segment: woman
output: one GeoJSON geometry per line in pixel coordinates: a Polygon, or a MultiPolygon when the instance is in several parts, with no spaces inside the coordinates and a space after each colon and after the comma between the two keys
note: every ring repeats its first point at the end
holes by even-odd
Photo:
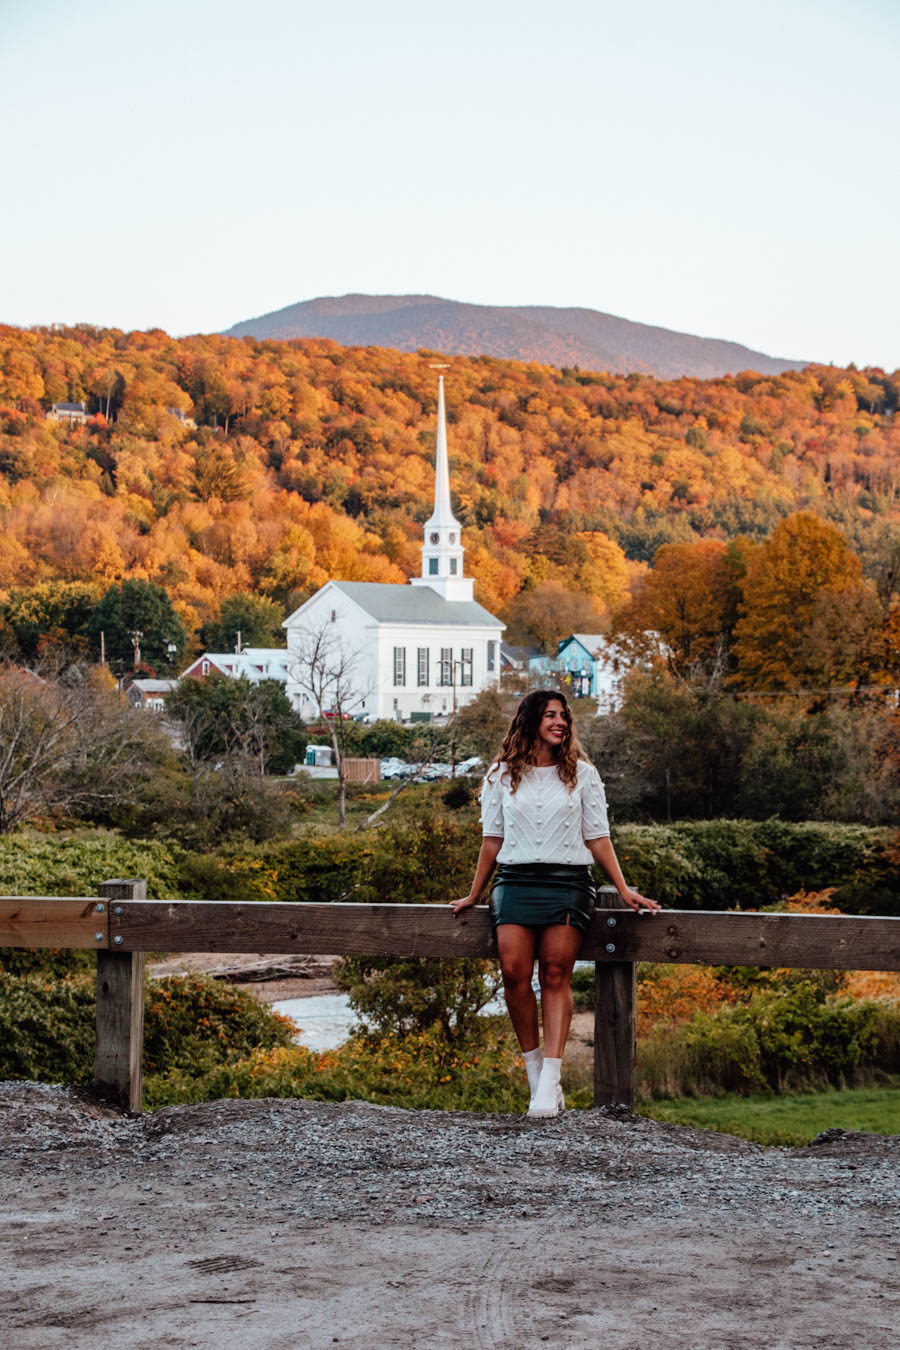
{"type": "Polygon", "coordinates": [[[627,886],[610,840],[604,788],[596,770],[585,758],[572,726],[571,715],[564,695],[549,689],[526,694],[512,719],[499,756],[486,775],[481,793],[483,839],[470,894],[450,904],[455,916],[479,902],[496,864],[497,869],[490,900],[507,1006],[523,1054],[531,1097],[528,1117],[556,1117],[565,1106],[560,1083],[561,1061],[572,1015],[571,975],[584,932],[589,928],[596,905],[591,860],[599,862],[626,904],[639,912],[658,911],[660,906],[627,886]],[[537,1002],[531,985],[535,954],[538,958],[545,1051],[540,1051],[537,1002]]]}

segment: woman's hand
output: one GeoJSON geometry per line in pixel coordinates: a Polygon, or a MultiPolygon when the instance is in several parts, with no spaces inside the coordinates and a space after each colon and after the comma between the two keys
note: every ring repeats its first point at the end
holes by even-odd
{"type": "Polygon", "coordinates": [[[636,891],[629,888],[619,891],[620,898],[631,908],[641,913],[652,912],[660,912],[662,907],[654,900],[645,897],[636,891]]]}
{"type": "Polygon", "coordinates": [[[628,907],[640,913],[659,912],[662,908],[657,902],[642,895],[627,885],[613,847],[611,840],[607,835],[585,841],[586,846],[593,857],[603,868],[621,898],[628,907]]]}
{"type": "Polygon", "coordinates": [[[479,902],[481,897],[480,893],[470,892],[470,894],[454,901],[450,902],[449,907],[454,917],[467,908],[475,905],[479,902]]]}

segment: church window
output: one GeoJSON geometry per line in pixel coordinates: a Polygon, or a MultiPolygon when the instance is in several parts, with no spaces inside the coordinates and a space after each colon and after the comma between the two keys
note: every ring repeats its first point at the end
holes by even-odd
{"type": "Polygon", "coordinates": [[[406,682],[406,651],[405,647],[394,647],[393,652],[394,674],[393,682],[395,686],[404,686],[406,682]]]}
{"type": "Polygon", "coordinates": [[[496,641],[488,641],[487,646],[487,671],[494,671],[496,664],[496,641]]]}
{"type": "Polygon", "coordinates": [[[448,648],[442,648],[440,658],[440,673],[439,684],[443,686],[450,686],[453,682],[453,664],[452,649],[448,648]]]}
{"type": "Polygon", "coordinates": [[[452,546],[456,544],[456,534],[452,532],[449,536],[449,542],[452,546]]]}
{"type": "Polygon", "coordinates": [[[437,558],[432,557],[428,559],[428,571],[429,575],[434,576],[438,575],[438,567],[439,563],[437,558]]]}
{"type": "Polygon", "coordinates": [[[452,558],[449,560],[450,564],[450,575],[457,575],[458,565],[458,561],[456,558],[452,558]]]}
{"type": "Polygon", "coordinates": [[[428,686],[430,682],[429,657],[429,648],[419,648],[417,652],[417,682],[419,686],[428,686]]]}
{"type": "Polygon", "coordinates": [[[430,543],[433,545],[437,545],[439,542],[440,534],[436,532],[432,532],[429,537],[430,543]]]}
{"type": "Polygon", "coordinates": [[[462,648],[461,653],[461,676],[460,683],[464,686],[471,686],[473,683],[473,649],[462,648]]]}

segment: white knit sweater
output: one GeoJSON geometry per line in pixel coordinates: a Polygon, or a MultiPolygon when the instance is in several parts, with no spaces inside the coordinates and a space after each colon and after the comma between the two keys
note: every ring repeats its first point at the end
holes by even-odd
{"type": "Polygon", "coordinates": [[[516,792],[512,794],[505,763],[491,766],[481,788],[481,816],[484,835],[504,838],[497,862],[513,864],[537,862],[588,865],[594,860],[583,841],[610,835],[603,784],[595,767],[585,761],[578,761],[576,786],[570,791],[559,777],[556,766],[534,767],[523,774],[516,792]]]}

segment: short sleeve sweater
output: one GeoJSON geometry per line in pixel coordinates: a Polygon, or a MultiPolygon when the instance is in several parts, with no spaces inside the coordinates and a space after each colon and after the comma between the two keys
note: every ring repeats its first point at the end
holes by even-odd
{"type": "Polygon", "coordinates": [[[604,786],[595,767],[585,761],[578,761],[576,786],[570,791],[560,779],[555,765],[531,768],[522,777],[516,792],[512,794],[505,763],[492,765],[481,788],[481,816],[484,835],[503,838],[503,844],[497,858],[498,863],[518,864],[536,862],[587,865],[594,861],[583,840],[609,836],[609,829],[604,786]]]}

